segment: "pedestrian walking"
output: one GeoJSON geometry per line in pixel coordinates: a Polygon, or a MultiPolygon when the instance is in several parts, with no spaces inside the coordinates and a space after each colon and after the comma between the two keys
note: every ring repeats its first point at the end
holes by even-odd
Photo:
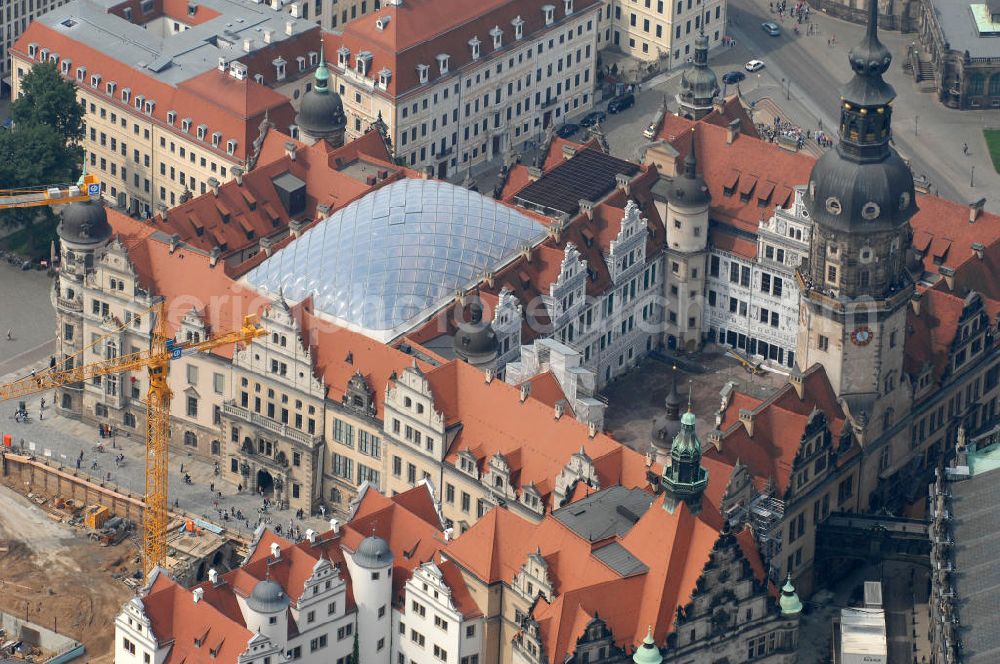
{"type": "Polygon", "coordinates": [[[215,491],[215,487],[214,482],[211,482],[210,485],[210,491],[214,492],[215,491]]]}
{"type": "Polygon", "coordinates": [[[963,143],[963,153],[964,155],[968,155],[969,152],[968,145],[967,143],[963,143]]]}
{"type": "Polygon", "coordinates": [[[13,332],[12,328],[7,329],[6,337],[8,341],[14,340],[13,339],[13,332]]]}

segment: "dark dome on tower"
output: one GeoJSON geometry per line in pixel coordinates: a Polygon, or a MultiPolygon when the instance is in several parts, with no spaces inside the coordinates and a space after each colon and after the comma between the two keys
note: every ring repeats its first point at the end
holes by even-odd
{"type": "Polygon", "coordinates": [[[711,196],[704,179],[697,171],[697,150],[696,129],[692,126],[691,133],[691,143],[687,155],[684,160],[684,172],[670,182],[667,196],[669,205],[685,207],[698,207],[707,206],[711,200],[711,196]]]}
{"type": "Polygon", "coordinates": [[[453,344],[456,355],[460,358],[474,365],[495,359],[498,347],[498,341],[490,323],[483,321],[483,309],[479,300],[475,299],[469,306],[470,320],[466,323],[460,323],[453,339],[453,344]]]}
{"type": "Polygon", "coordinates": [[[321,52],[320,61],[315,74],[314,88],[303,95],[295,122],[303,132],[317,139],[340,135],[346,127],[346,118],[341,97],[329,87],[329,72],[325,64],[324,56],[321,52]]]}
{"type": "Polygon", "coordinates": [[[875,231],[893,228],[906,221],[917,211],[912,172],[890,144],[892,105],[896,91],[881,77],[891,62],[891,53],[877,38],[877,0],[869,0],[869,21],[865,38],[850,51],[849,59],[854,75],[841,92],[839,139],[838,145],[818,160],[812,171],[806,203],[814,222],[842,231],[853,230],[875,231]]]}
{"type": "Polygon", "coordinates": [[[695,54],[691,66],[683,71],[680,85],[682,98],[700,100],[711,100],[719,93],[720,88],[716,74],[708,65],[707,55],[708,51],[708,37],[702,32],[695,39],[695,54]]]}
{"type": "Polygon", "coordinates": [[[61,221],[58,227],[58,234],[61,239],[76,244],[97,244],[105,242],[112,236],[113,232],[108,222],[107,213],[102,203],[98,200],[71,203],[61,212],[61,221]]]}

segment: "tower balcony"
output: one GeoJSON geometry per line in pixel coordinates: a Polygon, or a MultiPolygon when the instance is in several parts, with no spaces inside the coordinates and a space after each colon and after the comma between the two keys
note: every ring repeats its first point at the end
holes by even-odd
{"type": "Polygon", "coordinates": [[[881,298],[851,298],[841,297],[835,289],[817,287],[799,270],[795,270],[795,280],[802,297],[812,304],[836,313],[848,313],[854,310],[868,308],[875,311],[892,311],[910,300],[914,289],[913,284],[909,283],[890,292],[888,296],[881,298]]]}
{"type": "Polygon", "coordinates": [[[54,295],[53,299],[56,308],[61,311],[75,313],[82,313],[83,308],[83,304],[82,300],[78,298],[70,299],[65,298],[58,295],[54,295]]]}

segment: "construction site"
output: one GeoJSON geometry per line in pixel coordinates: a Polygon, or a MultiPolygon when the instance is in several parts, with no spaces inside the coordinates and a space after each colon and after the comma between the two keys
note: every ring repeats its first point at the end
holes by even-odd
{"type": "MultiPolygon", "coordinates": [[[[8,614],[2,624],[8,626],[0,636],[0,658],[31,662],[70,661],[66,659],[52,660],[56,653],[39,646],[39,627],[83,644],[87,662],[113,662],[114,617],[143,584],[141,523],[143,511],[141,498],[115,491],[47,460],[6,452],[0,454],[0,502],[5,506],[0,512],[0,613],[8,614]],[[17,625],[10,629],[10,618],[16,618],[17,625]]],[[[192,515],[171,512],[166,535],[167,555],[164,565],[179,582],[189,586],[206,578],[211,567],[223,573],[236,563],[245,550],[246,540],[192,515]]]]}

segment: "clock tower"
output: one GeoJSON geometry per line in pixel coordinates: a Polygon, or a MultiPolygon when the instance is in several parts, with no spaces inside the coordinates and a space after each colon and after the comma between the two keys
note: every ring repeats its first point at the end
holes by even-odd
{"type": "Polygon", "coordinates": [[[877,36],[877,2],[870,0],[867,35],[848,55],[854,75],[841,92],[839,144],[817,161],[811,173],[805,203],[813,224],[809,262],[799,270],[801,293],[797,355],[803,369],[816,363],[823,365],[838,396],[843,398],[857,426],[886,413],[901,383],[906,309],[914,286],[904,260],[910,251],[912,232],[908,221],[917,211],[911,170],[890,145],[892,106],[896,91],[882,78],[892,58],[877,36]]]}

